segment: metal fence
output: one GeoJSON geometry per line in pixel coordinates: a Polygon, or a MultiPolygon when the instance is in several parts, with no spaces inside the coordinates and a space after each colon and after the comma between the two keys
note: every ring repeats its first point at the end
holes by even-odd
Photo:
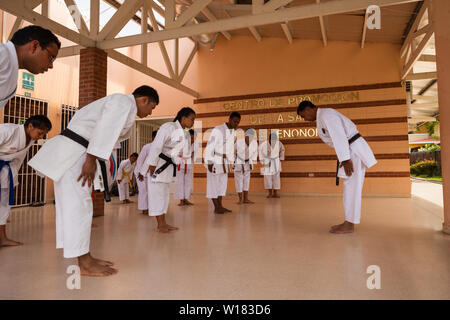
{"type": "MultiPolygon", "coordinates": [[[[40,178],[37,174],[27,163],[38,151],[43,143],[47,139],[47,135],[43,140],[37,141],[31,146],[20,170],[19,169],[18,177],[19,183],[15,190],[15,206],[23,206],[30,205],[34,203],[41,203],[45,202],[46,186],[46,178],[40,178]]],[[[24,123],[26,119],[34,115],[48,115],[48,102],[42,100],[16,95],[10,100],[9,100],[4,109],[4,123],[11,123],[20,124],[24,123]]]]}

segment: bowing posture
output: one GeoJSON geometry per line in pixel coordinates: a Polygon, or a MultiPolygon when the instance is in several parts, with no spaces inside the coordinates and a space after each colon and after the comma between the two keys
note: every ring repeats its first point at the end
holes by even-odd
{"type": "Polygon", "coordinates": [[[118,169],[118,173],[116,178],[118,186],[119,198],[125,204],[133,202],[129,200],[129,190],[132,186],[132,179],[138,155],[137,153],[132,153],[129,158],[122,161],[121,162],[118,169]]]}
{"type": "Polygon", "coordinates": [[[140,173],[143,175],[148,174],[149,215],[156,217],[157,225],[157,230],[162,233],[168,233],[179,228],[169,225],[166,221],[165,216],[167,212],[170,200],[170,185],[175,180],[177,169],[176,167],[179,162],[178,154],[179,155],[185,143],[186,137],[184,129],[193,127],[195,119],[195,111],[188,107],[183,107],[177,114],[173,122],[164,123],[159,129],[154,141],[153,141],[148,155],[141,168],[140,173]]]}
{"type": "Polygon", "coordinates": [[[345,222],[331,227],[330,233],[349,233],[354,232],[354,224],[360,224],[362,191],[365,175],[365,169],[373,166],[377,162],[371,149],[364,138],[360,135],[354,123],[349,119],[335,110],[330,108],[317,108],[314,104],[309,101],[303,101],[298,105],[297,114],[307,121],[316,121],[318,134],[323,142],[334,148],[338,159],[336,178],[336,184],[339,185],[339,178],[344,178],[343,185],[344,186],[343,199],[345,214],[345,222]]]}
{"type": "Polygon", "coordinates": [[[91,103],[76,112],[65,131],[46,142],[35,156],[30,160],[29,165],[54,181],[56,212],[56,226],[57,248],[64,248],[64,258],[77,258],[80,269],[82,275],[93,276],[107,276],[115,274],[117,270],[111,267],[114,263],[92,257],[90,253],[90,235],[93,212],[93,205],[91,196],[93,184],[96,190],[105,190],[105,197],[108,202],[106,171],[104,163],[110,156],[116,143],[126,139],[131,135],[136,116],[143,118],[149,115],[159,102],[158,94],[152,87],[142,86],[129,95],[121,94],[115,94],[107,96],[91,103]],[[106,188],[103,188],[103,181],[106,188]]]}
{"type": "Polygon", "coordinates": [[[22,243],[9,239],[6,234],[6,223],[10,213],[10,208],[14,203],[14,187],[18,185],[18,172],[30,148],[36,140],[42,139],[49,131],[52,127],[50,120],[45,115],[36,115],[27,119],[23,125],[9,123],[5,124],[0,124],[0,186],[1,190],[0,197],[0,248],[6,246],[13,246],[22,245],[22,243]]]}
{"type": "Polygon", "coordinates": [[[238,194],[239,199],[238,204],[247,203],[255,203],[248,199],[248,195],[250,184],[251,172],[253,169],[253,164],[257,162],[258,151],[257,142],[254,138],[256,133],[254,129],[249,129],[244,133],[240,128],[237,132],[237,140],[235,144],[235,161],[233,165],[235,185],[236,191],[238,194]]]}
{"type": "Polygon", "coordinates": [[[232,112],[229,117],[228,122],[215,127],[212,131],[205,149],[205,165],[207,169],[207,198],[212,199],[214,206],[214,212],[217,214],[223,214],[227,212],[231,212],[232,211],[222,206],[222,199],[226,194],[229,168],[229,164],[234,162],[234,154],[235,130],[237,129],[241,119],[241,115],[237,112],[232,112]]]}
{"type": "Polygon", "coordinates": [[[4,107],[8,101],[15,95],[17,87],[18,75],[18,70],[23,68],[34,74],[44,73],[49,69],[53,68],[53,63],[61,46],[61,44],[57,37],[50,31],[39,26],[28,26],[15,32],[11,40],[5,43],[0,43],[0,109],[4,107]]]}
{"type": "Polygon", "coordinates": [[[283,144],[279,141],[278,136],[274,131],[270,135],[269,140],[262,142],[260,146],[259,153],[260,160],[262,164],[261,173],[264,177],[264,187],[268,192],[267,198],[279,198],[278,192],[281,188],[281,183],[280,174],[282,170],[281,161],[285,160],[285,149],[283,144]]]}
{"type": "Polygon", "coordinates": [[[193,166],[197,148],[194,142],[195,140],[195,133],[193,129],[190,129],[187,134],[186,144],[184,145],[182,153],[179,156],[179,162],[177,166],[176,180],[174,194],[174,198],[180,201],[179,206],[190,205],[194,205],[189,200],[191,193],[193,181],[193,166]]]}
{"type": "MultiPolygon", "coordinates": [[[[142,210],[142,214],[148,215],[148,180],[147,175],[143,175],[139,172],[149,152],[152,143],[147,143],[149,144],[144,145],[138,157],[134,171],[135,176],[138,187],[138,210],[142,210]]],[[[152,131],[152,141],[155,139],[157,131],[152,131]]]]}

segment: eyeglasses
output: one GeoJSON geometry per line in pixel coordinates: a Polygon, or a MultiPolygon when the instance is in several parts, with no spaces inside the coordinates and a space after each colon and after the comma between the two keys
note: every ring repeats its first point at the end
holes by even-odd
{"type": "Polygon", "coordinates": [[[49,50],[47,49],[49,48],[45,48],[45,49],[48,53],[50,61],[50,63],[53,63],[55,61],[56,57],[57,56],[53,56],[49,50]]]}

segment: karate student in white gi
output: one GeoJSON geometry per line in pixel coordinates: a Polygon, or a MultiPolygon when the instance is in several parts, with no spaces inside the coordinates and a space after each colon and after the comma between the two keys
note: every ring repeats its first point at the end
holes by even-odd
{"type": "MultiPolygon", "coordinates": [[[[149,152],[151,147],[151,143],[147,143],[149,144],[144,145],[139,154],[134,171],[135,176],[138,187],[138,210],[142,210],[142,214],[148,215],[148,180],[147,175],[143,175],[139,172],[149,152]]],[[[152,131],[152,141],[156,138],[157,131],[152,131]]]]}
{"type": "Polygon", "coordinates": [[[186,138],[185,129],[193,126],[196,114],[194,110],[188,107],[183,107],[177,114],[173,122],[164,123],[159,129],[155,139],[152,143],[150,151],[140,171],[142,175],[148,174],[149,215],[156,217],[157,225],[157,230],[162,233],[168,233],[179,228],[170,225],[166,222],[165,218],[170,200],[170,185],[175,180],[176,172],[176,167],[179,161],[178,156],[186,142],[186,138]]]}
{"type": "Polygon", "coordinates": [[[365,140],[358,132],[357,128],[353,122],[349,119],[335,110],[330,108],[317,108],[314,104],[309,101],[303,101],[298,105],[297,114],[307,121],[317,121],[317,126],[318,134],[323,142],[334,148],[338,159],[338,170],[336,176],[336,184],[339,185],[339,177],[344,179],[343,184],[344,188],[343,195],[343,199],[345,214],[345,219],[344,223],[330,227],[330,233],[350,233],[354,232],[354,224],[360,224],[361,208],[361,198],[366,168],[370,168],[377,162],[371,149],[365,140]]]}
{"type": "Polygon", "coordinates": [[[129,190],[132,186],[132,179],[138,155],[137,153],[132,153],[129,158],[122,161],[119,166],[117,176],[116,178],[118,186],[119,198],[124,204],[133,203],[129,199],[129,190]]]}
{"type": "Polygon", "coordinates": [[[193,167],[195,156],[195,133],[193,129],[191,129],[186,133],[187,135],[186,144],[184,145],[182,153],[179,156],[179,162],[177,166],[176,180],[175,184],[174,197],[175,199],[180,200],[179,206],[192,205],[194,204],[188,200],[190,197],[192,188],[193,180],[193,167]]]}
{"type": "MultiPolygon", "coordinates": [[[[153,88],[146,86],[141,86],[131,94],[113,94],[95,101],[78,110],[69,123],[67,129],[57,136],[46,142],[29,163],[36,171],[54,180],[56,212],[56,226],[57,248],[64,248],[64,258],[78,258],[78,263],[82,275],[91,276],[108,276],[117,273],[116,269],[112,268],[113,262],[93,258],[90,253],[90,235],[93,212],[93,205],[91,196],[93,184],[95,189],[102,190],[105,179],[106,173],[103,162],[109,158],[116,143],[125,140],[131,135],[136,116],[143,118],[149,115],[159,102],[158,94],[153,88]]],[[[108,195],[105,191],[105,200],[108,195]]]]}
{"type": "Polygon", "coordinates": [[[253,169],[253,164],[256,163],[258,154],[258,148],[256,139],[254,139],[256,131],[250,128],[245,133],[240,129],[236,130],[237,138],[235,145],[235,161],[233,165],[235,185],[236,191],[238,194],[239,199],[238,204],[246,203],[250,204],[254,203],[248,197],[250,182],[251,172],[253,169]]]}
{"type": "Polygon", "coordinates": [[[280,197],[277,192],[281,189],[281,183],[280,174],[282,170],[281,161],[285,160],[285,149],[283,144],[279,141],[278,136],[276,132],[272,132],[268,140],[262,142],[259,149],[260,160],[262,164],[261,173],[264,177],[264,188],[268,190],[267,198],[278,198],[280,197]]]}
{"type": "Polygon", "coordinates": [[[53,68],[53,62],[56,58],[61,44],[57,37],[50,31],[38,26],[29,26],[17,31],[9,41],[5,43],[0,43],[0,109],[4,107],[9,100],[15,95],[17,87],[19,69],[25,69],[31,73],[35,74],[44,73],[49,69],[53,68]]]}
{"type": "Polygon", "coordinates": [[[211,199],[214,205],[214,213],[219,214],[223,214],[232,211],[222,206],[222,197],[226,195],[229,168],[229,164],[234,163],[234,146],[236,135],[235,130],[237,129],[241,119],[241,115],[237,112],[232,112],[229,117],[228,122],[215,127],[212,131],[207,144],[204,155],[205,159],[205,165],[207,169],[207,198],[211,199]]]}
{"type": "Polygon", "coordinates": [[[27,119],[23,125],[8,123],[4,124],[0,124],[0,187],[1,191],[0,196],[0,248],[6,246],[15,246],[22,245],[22,243],[9,239],[6,234],[6,224],[10,211],[10,206],[14,204],[14,187],[18,185],[18,172],[27,154],[29,149],[35,141],[41,139],[51,130],[52,126],[50,121],[45,115],[36,115],[27,119]]]}

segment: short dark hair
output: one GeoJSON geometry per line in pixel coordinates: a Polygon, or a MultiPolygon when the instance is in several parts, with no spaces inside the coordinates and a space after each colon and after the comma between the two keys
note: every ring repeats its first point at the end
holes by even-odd
{"type": "Polygon", "coordinates": [[[24,124],[25,127],[28,127],[29,124],[32,124],[33,127],[36,128],[43,130],[47,130],[50,131],[52,127],[51,121],[44,115],[34,115],[27,119],[24,124]]]}
{"type": "Polygon", "coordinates": [[[297,114],[298,114],[303,111],[304,111],[306,107],[308,107],[313,108],[311,109],[317,108],[312,102],[308,100],[303,100],[298,106],[297,110],[297,114]]]}
{"type": "Polygon", "coordinates": [[[156,130],[152,132],[152,138],[154,139],[156,137],[158,130],[156,130]]]}
{"type": "Polygon", "coordinates": [[[136,157],[137,158],[138,157],[138,153],[135,152],[131,154],[130,157],[136,157]]]}
{"type": "Polygon", "coordinates": [[[133,94],[135,98],[140,97],[148,97],[150,101],[155,103],[157,106],[159,103],[159,96],[156,90],[151,87],[144,85],[135,89],[133,93],[131,94],[133,94]]]}
{"type": "Polygon", "coordinates": [[[57,37],[49,30],[36,25],[32,25],[23,28],[15,32],[12,38],[11,37],[11,42],[18,46],[24,45],[34,40],[38,41],[43,49],[47,48],[51,43],[55,43],[60,50],[61,46],[61,43],[57,37]]]}
{"type": "Polygon", "coordinates": [[[233,111],[235,112],[233,112],[230,114],[229,119],[236,118],[242,119],[241,118],[241,116],[239,112],[233,111]]]}

